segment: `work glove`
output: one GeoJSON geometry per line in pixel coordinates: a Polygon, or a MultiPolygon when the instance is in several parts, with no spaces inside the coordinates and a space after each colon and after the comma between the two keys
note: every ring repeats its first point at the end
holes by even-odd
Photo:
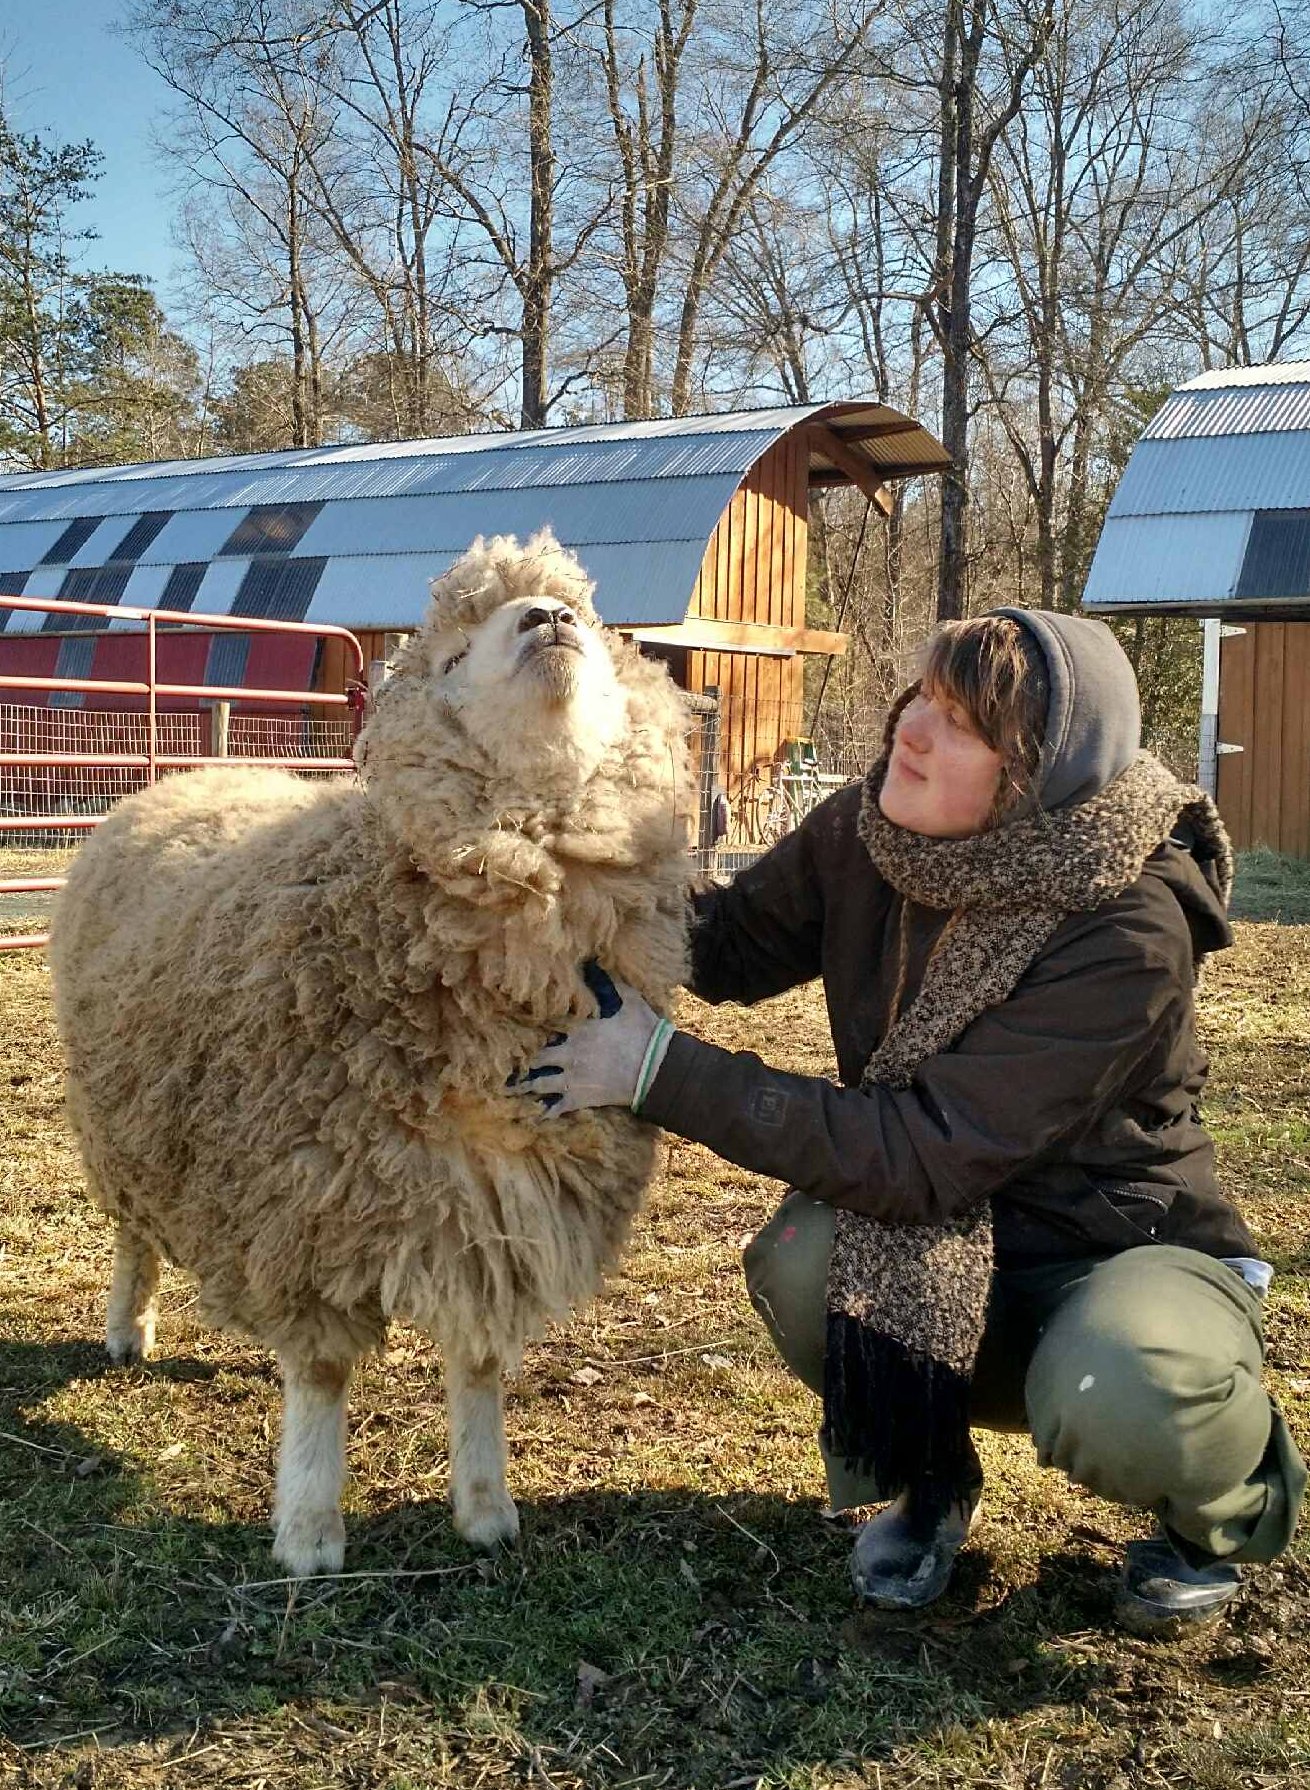
{"type": "Polygon", "coordinates": [[[578,1022],[569,1031],[554,1034],[525,1070],[509,1079],[507,1091],[539,1102],[542,1117],[559,1117],[576,1111],[608,1106],[625,1106],[636,1112],[654,1080],[675,1030],[671,1022],[656,1014],[634,987],[614,980],[597,964],[589,961],[583,968],[583,978],[598,1002],[599,1017],[578,1022]]]}

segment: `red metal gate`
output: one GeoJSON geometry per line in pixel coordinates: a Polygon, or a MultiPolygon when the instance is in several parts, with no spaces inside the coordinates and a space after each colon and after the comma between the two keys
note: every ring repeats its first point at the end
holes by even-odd
{"type": "MultiPolygon", "coordinates": [[[[349,745],[361,727],[366,694],[362,651],[353,634],[339,627],[6,595],[0,594],[0,610],[34,611],[62,617],[99,617],[142,624],[146,674],[141,680],[0,674],[0,704],[6,690],[143,698],[142,710],[98,719],[134,724],[143,737],[136,751],[24,749],[0,738],[0,851],[16,836],[85,835],[128,790],[106,791],[104,773],[116,774],[119,781],[148,787],[163,773],[214,763],[273,766],[316,774],[354,774],[355,765],[348,753],[258,750],[279,744],[273,721],[251,717],[235,751],[199,751],[198,709],[191,738],[176,724],[190,717],[160,710],[160,700],[193,699],[213,705],[236,703],[264,707],[341,709],[347,724],[343,744],[349,745]],[[349,659],[345,693],[159,681],[158,633],[163,628],[340,639],[349,659]],[[103,812],[79,813],[36,798],[61,773],[86,775],[88,801],[103,812]]],[[[0,878],[0,897],[47,893],[64,885],[62,874],[0,878]]],[[[0,950],[40,947],[49,940],[46,932],[4,933],[0,928],[0,950]]]]}

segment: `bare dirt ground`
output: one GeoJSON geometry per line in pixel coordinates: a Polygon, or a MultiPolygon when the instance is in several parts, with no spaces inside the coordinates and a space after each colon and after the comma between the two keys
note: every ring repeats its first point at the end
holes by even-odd
{"type": "MultiPolygon", "coordinates": [[[[846,1583],[847,1532],[822,1519],[814,1401],[779,1368],[743,1296],[738,1248],[773,1207],[779,1188],[675,1142],[624,1270],[596,1306],[532,1350],[510,1399],[511,1480],[525,1519],[523,1546],[498,1564],[478,1560],[453,1536],[446,1509],[445,1417],[430,1346],[402,1329],[361,1373],[353,1402],[347,1577],[291,1588],[275,1574],[266,1533],[279,1396],[270,1359],[249,1344],[196,1327],[186,1281],[168,1277],[157,1362],[140,1371],[109,1370],[99,1344],[110,1255],[107,1225],[89,1208],[61,1114],[62,1078],[42,957],[0,957],[0,1784],[49,1787],[316,1787],[742,1790],[908,1790],[912,1786],[1246,1789],[1304,1784],[1310,1767],[1310,1567],[1303,1542],[1277,1567],[1255,1571],[1229,1624],[1170,1647],[1118,1636],[1108,1622],[1119,1547],[1144,1525],[1038,1469],[1022,1438],[982,1438],[990,1485],[984,1515],[945,1602],[915,1619],[858,1611],[846,1583]]],[[[1269,1306],[1270,1378],[1304,1444],[1310,1437],[1310,1075],[1310,937],[1299,927],[1244,925],[1237,949],[1212,970],[1203,1015],[1216,1066],[1208,1108],[1227,1178],[1280,1272],[1269,1306]]],[[[683,1020],[709,1037],[812,1073],[830,1069],[821,1002],[803,993],[746,1014],[685,1005],[683,1020]]]]}

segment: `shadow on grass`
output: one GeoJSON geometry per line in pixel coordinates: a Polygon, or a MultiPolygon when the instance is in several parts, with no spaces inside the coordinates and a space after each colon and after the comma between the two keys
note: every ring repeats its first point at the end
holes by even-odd
{"type": "MultiPolygon", "coordinates": [[[[65,1383],[112,1373],[99,1346],[6,1346],[0,1353],[0,1586],[0,1727],[33,1755],[56,1756],[95,1735],[102,1745],[268,1726],[290,1711],[326,1710],[351,1733],[384,1698],[403,1727],[405,1710],[447,1749],[561,1757],[592,1745],[589,1784],[619,1785],[656,1768],[674,1784],[721,1785],[754,1772],[826,1766],[844,1757],[881,1758],[910,1737],[966,1730],[1001,1715],[1082,1699],[1107,1668],[1088,1655],[1047,1654],[1045,1639],[1100,1624],[1109,1611],[1109,1575],[1089,1555],[1048,1555],[1035,1582],[1006,1585],[985,1553],[965,1553],[950,1596],[919,1617],[857,1610],[846,1582],[847,1532],[819,1520],[815,1506],[764,1495],[707,1496],[687,1490],[586,1493],[525,1503],[522,1546],[494,1562],[478,1559],[454,1536],[444,1502],[424,1501],[348,1521],[347,1575],[290,1586],[278,1577],[263,1524],[203,1520],[159,1507],[149,1465],[111,1456],[76,1427],[25,1413],[65,1383]]],[[[148,1370],[153,1377],[181,1381],[211,1376],[204,1364],[175,1359],[148,1370]]]]}

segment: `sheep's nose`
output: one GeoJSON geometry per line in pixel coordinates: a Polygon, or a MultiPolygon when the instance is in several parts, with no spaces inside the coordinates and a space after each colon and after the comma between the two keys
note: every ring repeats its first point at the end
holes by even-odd
{"type": "Polygon", "coordinates": [[[542,606],[533,606],[523,616],[519,624],[519,631],[526,632],[543,625],[549,625],[558,628],[559,624],[575,625],[576,617],[573,611],[567,607],[549,608],[542,606]]]}

